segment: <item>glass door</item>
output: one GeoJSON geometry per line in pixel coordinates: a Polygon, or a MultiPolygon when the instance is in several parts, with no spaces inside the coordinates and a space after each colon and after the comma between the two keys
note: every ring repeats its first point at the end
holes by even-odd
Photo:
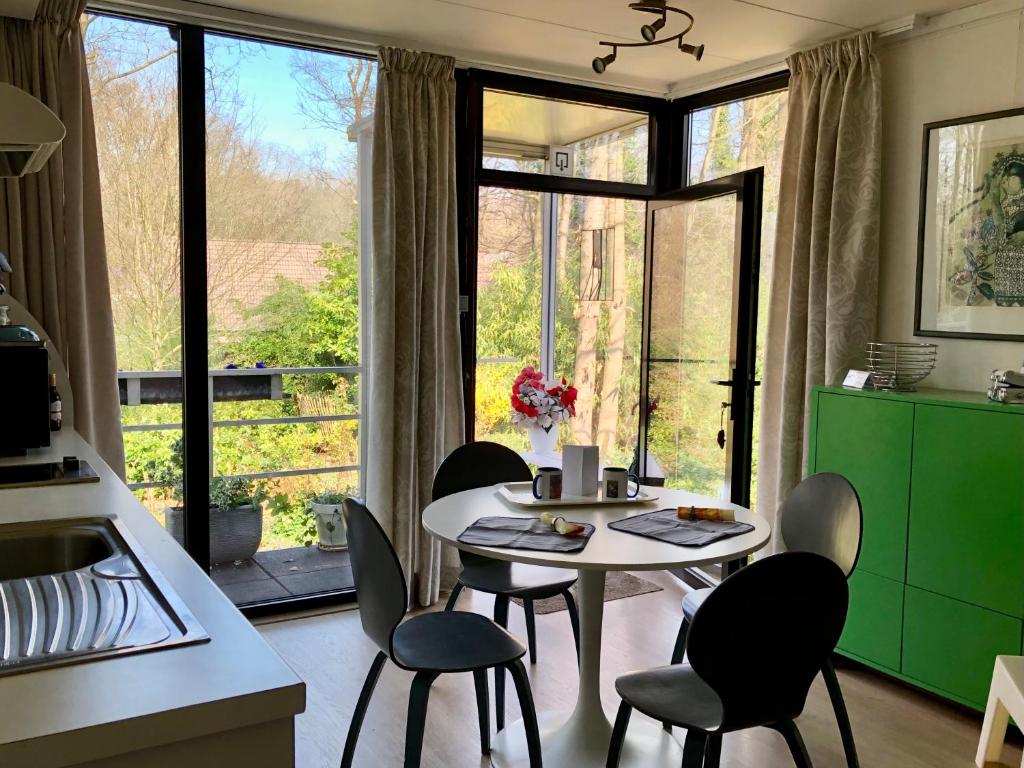
{"type": "Polygon", "coordinates": [[[649,204],[647,221],[646,288],[640,402],[645,404],[646,418],[641,419],[639,471],[651,483],[663,478],[665,486],[696,492],[749,507],[755,375],[758,262],[763,171],[758,169],[694,186],[649,204]]]}

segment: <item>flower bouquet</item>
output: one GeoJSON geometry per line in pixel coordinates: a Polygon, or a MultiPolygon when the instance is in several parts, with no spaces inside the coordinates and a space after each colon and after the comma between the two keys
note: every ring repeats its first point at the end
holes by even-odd
{"type": "Polygon", "coordinates": [[[512,417],[513,424],[529,429],[531,433],[531,442],[535,443],[535,450],[542,453],[553,452],[556,434],[552,434],[552,428],[560,422],[569,420],[575,413],[575,402],[577,398],[577,390],[563,378],[560,383],[546,382],[542,371],[536,371],[531,365],[523,368],[513,383],[511,395],[512,417]],[[540,439],[539,431],[551,436],[549,440],[540,439]],[[541,442],[546,450],[536,450],[541,442]]]}

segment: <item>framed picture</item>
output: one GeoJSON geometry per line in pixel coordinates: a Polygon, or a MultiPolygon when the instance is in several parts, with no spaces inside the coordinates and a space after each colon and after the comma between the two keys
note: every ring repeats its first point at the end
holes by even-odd
{"type": "Polygon", "coordinates": [[[1024,108],[933,123],[924,125],[915,322],[915,335],[1024,341],[1024,108]]]}

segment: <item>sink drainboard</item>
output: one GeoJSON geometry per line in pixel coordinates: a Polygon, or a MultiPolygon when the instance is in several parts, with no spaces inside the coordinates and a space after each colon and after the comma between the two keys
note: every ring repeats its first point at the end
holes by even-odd
{"type": "MultiPolygon", "coordinates": [[[[208,637],[122,525],[114,519],[96,518],[63,522],[56,530],[53,523],[45,524],[66,538],[69,530],[76,536],[88,535],[101,537],[109,555],[95,564],[58,573],[39,574],[0,580],[0,674],[36,669],[117,654],[134,653],[204,640],[208,637]]],[[[12,536],[40,537],[40,531],[25,531],[34,524],[0,526],[0,540],[12,536]]],[[[59,539],[51,549],[60,547],[59,539]]]]}

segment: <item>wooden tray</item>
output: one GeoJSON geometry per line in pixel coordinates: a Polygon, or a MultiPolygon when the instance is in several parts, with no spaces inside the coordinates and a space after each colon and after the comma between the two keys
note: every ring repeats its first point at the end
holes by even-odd
{"type": "Polygon", "coordinates": [[[496,485],[499,494],[515,505],[526,507],[573,506],[616,505],[642,503],[657,500],[660,496],[655,492],[649,492],[642,487],[637,497],[622,499],[604,499],[600,491],[597,496],[564,496],[559,499],[537,500],[533,495],[531,482],[515,482],[496,485]]]}

